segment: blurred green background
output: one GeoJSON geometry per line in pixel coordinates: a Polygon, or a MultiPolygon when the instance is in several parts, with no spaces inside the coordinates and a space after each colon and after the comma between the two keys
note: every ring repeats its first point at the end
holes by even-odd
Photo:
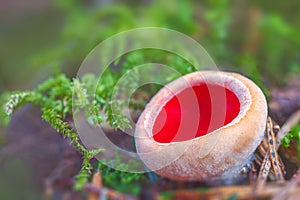
{"type": "MultiPolygon", "coordinates": [[[[73,77],[85,56],[100,42],[112,35],[133,28],[149,26],[165,27],[185,33],[199,42],[208,52],[220,68],[227,71],[237,71],[251,78],[261,86],[267,93],[271,88],[284,85],[292,74],[300,73],[300,1],[295,0],[274,2],[270,0],[257,1],[231,0],[206,0],[202,1],[190,0],[166,0],[160,1],[148,0],[136,1],[128,0],[124,1],[112,0],[26,0],[0,0],[0,91],[27,89],[33,88],[52,74],[62,71],[73,77]]],[[[0,185],[3,191],[13,188],[13,186],[4,187],[8,179],[5,174],[14,173],[10,171],[6,173],[0,173],[0,185]]],[[[30,180],[30,176],[21,177],[23,173],[19,174],[20,184],[26,185],[30,180]]],[[[0,131],[0,144],[4,141],[0,131]]],[[[29,186],[23,190],[31,190],[29,186]]],[[[11,199],[17,196],[7,196],[11,199]]],[[[21,169],[26,171],[26,166],[21,169]]],[[[18,168],[14,171],[20,172],[18,168]]],[[[20,164],[11,164],[15,166],[20,164]]]]}
{"type": "Polygon", "coordinates": [[[78,1],[72,0],[41,1],[31,0],[24,2],[20,0],[6,1],[2,0],[0,8],[0,91],[31,88],[43,80],[50,74],[56,71],[60,68],[71,75],[75,73],[86,54],[101,41],[112,35],[135,27],[154,26],[164,27],[180,31],[199,41],[222,69],[238,71],[252,78],[257,82],[263,82],[266,86],[283,84],[288,75],[299,72],[300,28],[300,18],[299,14],[300,2],[295,0],[284,2],[279,1],[275,3],[269,0],[261,1],[230,0],[180,1],[169,0],[161,1],[145,0],[141,1],[93,0],[78,1]]]}

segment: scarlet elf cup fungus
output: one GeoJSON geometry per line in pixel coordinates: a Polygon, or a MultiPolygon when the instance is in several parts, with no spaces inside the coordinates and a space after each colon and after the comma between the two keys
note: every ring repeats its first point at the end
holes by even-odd
{"type": "Polygon", "coordinates": [[[162,176],[177,180],[199,180],[204,181],[213,178],[224,178],[237,176],[243,167],[250,161],[254,151],[260,143],[263,137],[266,124],[267,112],[267,105],[266,100],[262,92],[257,85],[247,78],[238,74],[213,71],[199,71],[184,76],[166,85],[152,98],[139,118],[136,126],[135,135],[136,148],[140,158],[149,169],[162,176]]]}

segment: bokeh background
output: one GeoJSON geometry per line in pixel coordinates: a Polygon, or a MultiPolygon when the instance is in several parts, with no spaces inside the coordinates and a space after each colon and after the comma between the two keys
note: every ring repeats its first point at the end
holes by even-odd
{"type": "MultiPolygon", "coordinates": [[[[52,74],[62,71],[73,77],[84,58],[98,43],[112,35],[128,29],[149,26],[165,27],[185,33],[199,42],[209,53],[221,69],[229,71],[237,71],[251,78],[260,85],[267,95],[271,88],[284,86],[292,76],[300,72],[300,1],[294,0],[286,1],[256,0],[252,1],[240,0],[221,0],[217,1],[209,0],[200,1],[192,0],[166,0],[162,1],[146,0],[136,1],[128,0],[124,1],[112,0],[26,0],[0,0],[0,92],[33,88],[52,74]]],[[[35,194],[39,193],[31,183],[30,170],[17,159],[12,159],[0,173],[0,195],[5,194],[11,199],[17,199],[16,186],[21,190],[20,194],[25,194],[22,199],[30,199],[39,198],[35,194]]],[[[2,130],[0,136],[0,146],[5,143],[2,130]]]]}
{"type": "Polygon", "coordinates": [[[69,73],[74,73],[87,53],[101,41],[108,37],[121,31],[137,27],[152,26],[164,27],[180,31],[191,36],[206,48],[217,64],[225,69],[238,71],[254,78],[258,81],[266,81],[271,84],[283,84],[286,76],[299,70],[300,19],[299,15],[300,2],[293,0],[286,2],[275,2],[267,0],[261,1],[229,0],[211,1],[207,0],[201,1],[178,1],[174,0],[158,1],[145,0],[141,1],[93,0],[80,1],[70,0],[43,1],[31,0],[26,1],[16,0],[7,1],[1,0],[0,9],[0,44],[0,87],[1,91],[8,90],[23,89],[33,87],[39,81],[46,78],[48,73],[53,73],[58,67],[69,73]]]}

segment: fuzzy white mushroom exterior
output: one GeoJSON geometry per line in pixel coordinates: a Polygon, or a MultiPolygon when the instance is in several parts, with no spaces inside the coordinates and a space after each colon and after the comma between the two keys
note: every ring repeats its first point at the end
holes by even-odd
{"type": "Polygon", "coordinates": [[[184,76],[170,83],[164,87],[152,98],[139,118],[136,126],[135,137],[136,149],[141,159],[149,169],[164,177],[176,180],[193,180],[206,181],[212,178],[223,178],[237,176],[245,165],[250,162],[253,153],[264,137],[267,115],[267,103],[265,97],[260,89],[254,82],[240,74],[214,71],[199,71],[184,76]],[[176,94],[185,89],[202,82],[223,86],[233,92],[237,97],[240,103],[240,111],[237,117],[227,124],[203,136],[194,138],[187,141],[166,143],[160,143],[154,140],[152,133],[153,125],[158,114],[165,104],[176,94]]]}

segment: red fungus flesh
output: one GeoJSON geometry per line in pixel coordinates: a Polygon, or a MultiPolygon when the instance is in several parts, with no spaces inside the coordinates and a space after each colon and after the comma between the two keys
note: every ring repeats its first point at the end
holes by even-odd
{"type": "Polygon", "coordinates": [[[222,86],[202,83],[185,89],[175,95],[164,105],[155,120],[152,131],[153,137],[156,142],[163,143],[177,142],[184,141],[203,136],[231,122],[235,118],[237,117],[240,111],[240,102],[236,95],[230,90],[222,86]]]}

